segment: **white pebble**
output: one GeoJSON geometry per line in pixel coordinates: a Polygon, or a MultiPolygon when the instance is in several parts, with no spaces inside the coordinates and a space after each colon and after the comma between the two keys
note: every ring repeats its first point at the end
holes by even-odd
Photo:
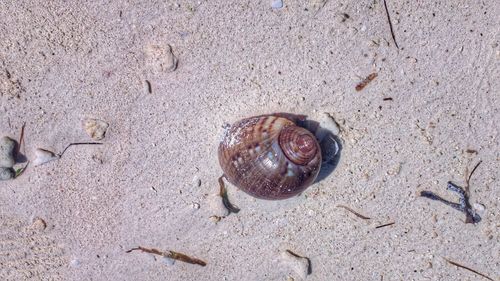
{"type": "Polygon", "coordinates": [[[272,0],[271,5],[272,8],[277,9],[283,8],[283,1],[281,0],[272,0]]]}
{"type": "Polygon", "coordinates": [[[319,120],[321,127],[326,129],[330,131],[332,133],[337,136],[340,134],[340,130],[338,124],[335,120],[331,115],[327,113],[324,113],[321,115],[321,119],[319,120]]]}
{"type": "Polygon", "coordinates": [[[169,266],[173,265],[175,264],[175,260],[171,258],[167,257],[163,257],[161,260],[162,262],[163,263],[169,266]]]}
{"type": "Polygon", "coordinates": [[[0,167],[0,180],[7,180],[15,178],[15,172],[12,168],[8,167],[0,167]]]}
{"type": "Polygon", "coordinates": [[[80,265],[80,261],[78,259],[74,259],[70,261],[70,266],[76,268],[78,268],[80,265]]]}
{"type": "Polygon", "coordinates": [[[194,176],[193,180],[192,180],[194,188],[195,187],[200,187],[202,182],[201,181],[201,180],[198,176],[194,176]]]}
{"type": "Polygon", "coordinates": [[[309,268],[310,264],[308,259],[304,257],[300,257],[293,254],[289,251],[288,250],[283,252],[282,251],[281,257],[284,263],[290,268],[303,280],[306,278],[309,273],[309,268]]]}
{"type": "Polygon", "coordinates": [[[167,44],[162,46],[160,45],[151,45],[147,46],[145,50],[147,58],[147,62],[155,71],[160,72],[172,72],[176,70],[178,65],[178,59],[173,53],[172,47],[167,44]]]}
{"type": "Polygon", "coordinates": [[[59,156],[48,150],[37,148],[35,151],[35,155],[36,157],[33,163],[34,166],[38,166],[46,163],[51,161],[59,159],[59,156]]]}
{"type": "Polygon", "coordinates": [[[200,204],[198,203],[192,203],[192,208],[197,210],[200,209],[200,204]]]}
{"type": "Polygon", "coordinates": [[[90,137],[95,140],[102,140],[105,136],[107,130],[109,126],[109,124],[99,119],[88,118],[84,120],[83,125],[85,130],[90,137]]]}
{"type": "Polygon", "coordinates": [[[479,203],[476,203],[472,204],[475,211],[481,215],[483,215],[485,211],[485,209],[486,209],[484,205],[479,203]]]}
{"type": "Polygon", "coordinates": [[[6,167],[10,168],[14,166],[15,162],[14,153],[15,145],[15,141],[10,138],[6,136],[0,139],[0,167],[6,167]]]}

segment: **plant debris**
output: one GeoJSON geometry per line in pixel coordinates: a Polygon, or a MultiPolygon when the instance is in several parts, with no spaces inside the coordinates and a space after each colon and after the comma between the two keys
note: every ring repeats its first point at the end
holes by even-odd
{"type": "Polygon", "coordinates": [[[203,261],[199,259],[190,257],[187,255],[180,253],[168,250],[163,252],[157,249],[138,246],[127,251],[125,252],[128,253],[138,250],[147,253],[153,254],[172,259],[192,264],[198,264],[196,265],[206,266],[206,262],[203,261]]]}
{"type": "Polygon", "coordinates": [[[356,91],[360,91],[364,89],[367,85],[368,84],[378,76],[378,74],[376,73],[372,73],[369,75],[358,84],[355,88],[356,91]]]}
{"type": "Polygon", "coordinates": [[[147,87],[148,93],[151,94],[152,94],[152,86],[150,81],[146,80],[145,80],[147,87]]]}
{"type": "Polygon", "coordinates": [[[26,123],[24,122],[21,128],[20,137],[19,136],[18,146],[15,152],[16,157],[18,154],[19,156],[19,153],[21,149],[21,147],[24,143],[24,135],[25,127],[26,123]]]}
{"type": "Polygon", "coordinates": [[[446,258],[444,258],[447,262],[460,268],[462,268],[472,272],[485,278],[489,280],[493,281],[495,280],[486,275],[468,267],[460,264],[456,262],[450,260],[446,258]]]}
{"type": "Polygon", "coordinates": [[[371,218],[366,216],[365,216],[355,211],[349,207],[342,205],[337,205],[337,207],[345,209],[350,212],[352,213],[358,217],[362,219],[368,220],[371,218]]]}
{"type": "Polygon", "coordinates": [[[237,213],[241,210],[239,208],[235,206],[229,201],[223,178],[225,178],[225,175],[222,175],[218,180],[220,187],[219,195],[221,196],[223,204],[225,207],[229,212],[229,214],[232,213],[237,213]]]}
{"type": "Polygon", "coordinates": [[[375,227],[376,229],[386,227],[392,225],[396,224],[394,223],[396,222],[391,222],[389,223],[383,224],[375,227]]]}
{"type": "Polygon", "coordinates": [[[399,48],[399,47],[396,41],[395,35],[393,29],[393,27],[389,12],[386,2],[386,0],[384,0],[384,5],[388,21],[392,38],[398,50],[399,48]]]}
{"type": "Polygon", "coordinates": [[[382,101],[393,101],[393,98],[391,97],[387,97],[382,99],[384,100],[382,101]]]}
{"type": "Polygon", "coordinates": [[[455,184],[450,181],[447,184],[447,189],[458,194],[459,196],[459,203],[451,202],[437,195],[430,191],[421,191],[420,196],[433,200],[439,201],[449,206],[466,214],[466,219],[465,223],[473,223],[475,224],[481,221],[481,218],[471,206],[469,199],[469,185],[472,174],[475,172],[481,161],[479,161],[466,179],[465,189],[455,184]]]}
{"type": "Polygon", "coordinates": [[[15,178],[16,178],[22,175],[27,168],[30,162],[28,161],[25,166],[20,168],[16,169],[15,174],[15,178]]]}
{"type": "Polygon", "coordinates": [[[66,147],[59,155],[58,153],[58,157],[61,158],[68,148],[75,145],[101,145],[104,143],[94,142],[79,142],[77,143],[71,143],[68,145],[66,147]]]}

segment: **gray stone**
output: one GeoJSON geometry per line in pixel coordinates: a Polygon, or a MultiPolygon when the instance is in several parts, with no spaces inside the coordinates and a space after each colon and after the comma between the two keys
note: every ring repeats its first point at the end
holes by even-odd
{"type": "Polygon", "coordinates": [[[12,168],[8,167],[0,167],[0,180],[7,180],[15,178],[15,172],[12,168]]]}
{"type": "Polygon", "coordinates": [[[8,137],[4,137],[0,139],[0,167],[13,167],[15,163],[14,153],[15,147],[15,141],[8,137]]]}

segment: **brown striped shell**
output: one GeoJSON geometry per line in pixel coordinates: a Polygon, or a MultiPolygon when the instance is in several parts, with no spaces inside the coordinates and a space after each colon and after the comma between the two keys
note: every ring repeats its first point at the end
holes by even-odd
{"type": "Polygon", "coordinates": [[[219,161],[226,177],[231,183],[247,193],[257,198],[273,200],[290,198],[300,193],[313,183],[319,172],[321,164],[321,152],[320,147],[314,135],[307,129],[297,126],[295,122],[281,115],[266,115],[243,119],[235,123],[227,130],[219,147],[219,161]]]}

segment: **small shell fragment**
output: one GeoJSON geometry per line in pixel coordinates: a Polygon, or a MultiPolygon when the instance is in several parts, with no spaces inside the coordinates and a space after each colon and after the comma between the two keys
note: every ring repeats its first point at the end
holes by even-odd
{"type": "Polygon", "coordinates": [[[283,1],[281,0],[272,0],[271,3],[271,7],[274,9],[279,9],[283,8],[283,1]]]}
{"type": "Polygon", "coordinates": [[[15,148],[15,141],[10,138],[6,136],[0,139],[0,167],[6,167],[10,168],[14,166],[15,162],[14,152],[15,148]]]}
{"type": "Polygon", "coordinates": [[[285,250],[287,251],[282,252],[281,257],[284,263],[288,266],[303,280],[305,280],[305,279],[309,273],[310,263],[308,258],[299,256],[295,254],[289,250],[285,250]]]}
{"type": "Polygon", "coordinates": [[[84,120],[84,124],[83,125],[85,130],[90,137],[94,140],[102,140],[105,136],[107,129],[109,126],[109,124],[99,119],[88,118],[84,120]]]}
{"type": "Polygon", "coordinates": [[[33,229],[38,231],[42,231],[46,229],[47,225],[46,222],[42,219],[38,217],[34,219],[32,224],[31,227],[33,229]]]}
{"type": "Polygon", "coordinates": [[[15,172],[12,168],[8,167],[0,167],[0,180],[7,180],[15,178],[15,172]]]}
{"type": "Polygon", "coordinates": [[[59,159],[59,156],[48,150],[37,148],[35,151],[35,155],[36,157],[33,163],[34,166],[38,166],[46,163],[51,161],[59,159]]]}
{"type": "Polygon", "coordinates": [[[145,51],[148,60],[148,64],[157,72],[172,72],[176,70],[178,65],[178,61],[177,57],[173,53],[172,46],[168,45],[151,45],[147,46],[145,51]]]}

